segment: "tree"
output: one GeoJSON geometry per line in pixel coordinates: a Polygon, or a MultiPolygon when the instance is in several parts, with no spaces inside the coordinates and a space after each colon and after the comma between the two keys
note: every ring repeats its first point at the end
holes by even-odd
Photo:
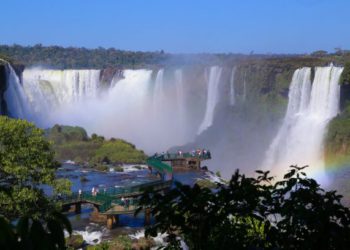
{"type": "Polygon", "coordinates": [[[65,179],[55,179],[55,171],[59,164],[54,161],[54,153],[49,142],[43,137],[44,132],[25,120],[17,120],[6,117],[0,116],[0,249],[40,249],[44,250],[49,249],[65,249],[64,229],[71,235],[72,229],[69,220],[63,215],[57,211],[55,203],[45,195],[42,189],[43,185],[53,186],[54,192],[69,192],[70,188],[70,182],[65,179]],[[16,219],[15,226],[10,222],[16,219]]]}
{"type": "Polygon", "coordinates": [[[258,171],[258,178],[248,178],[236,171],[228,184],[221,184],[217,183],[215,189],[201,188],[196,184],[192,187],[176,183],[176,188],[165,194],[149,192],[142,197],[140,209],[150,208],[156,222],[146,229],[146,234],[154,236],[158,233],[167,233],[169,237],[168,249],[179,249],[179,239],[183,239],[190,249],[200,250],[211,249],[236,249],[348,249],[350,242],[350,210],[341,204],[341,196],[334,191],[327,192],[323,190],[315,180],[307,178],[303,171],[304,167],[291,166],[290,171],[285,175],[283,180],[273,183],[273,179],[268,172],[258,171]]]}
{"type": "Polygon", "coordinates": [[[350,61],[348,62],[346,62],[344,66],[344,69],[341,76],[340,82],[343,84],[350,84],[350,61]]]}
{"type": "Polygon", "coordinates": [[[36,128],[33,124],[23,120],[16,120],[1,116],[0,121],[0,213],[7,218],[14,219],[23,216],[28,216],[37,219],[41,218],[52,211],[56,205],[44,194],[42,187],[45,185],[52,187],[54,192],[69,192],[69,185],[64,181],[55,180],[55,171],[59,165],[54,159],[54,153],[49,142],[43,137],[44,133],[41,129],[36,128]]]}

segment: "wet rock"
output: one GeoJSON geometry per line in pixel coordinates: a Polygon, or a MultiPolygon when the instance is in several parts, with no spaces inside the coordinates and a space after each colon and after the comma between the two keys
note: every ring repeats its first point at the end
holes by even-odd
{"type": "Polygon", "coordinates": [[[77,235],[71,235],[70,237],[66,238],[66,244],[67,246],[72,248],[74,249],[78,249],[82,248],[84,244],[84,240],[82,235],[81,235],[75,234],[77,235]]]}

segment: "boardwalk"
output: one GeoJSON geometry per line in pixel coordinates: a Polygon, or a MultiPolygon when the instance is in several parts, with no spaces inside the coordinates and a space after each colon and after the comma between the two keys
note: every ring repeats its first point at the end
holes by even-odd
{"type": "MultiPolygon", "coordinates": [[[[118,221],[119,215],[124,214],[134,214],[139,206],[138,202],[141,196],[148,190],[155,192],[165,192],[171,188],[173,181],[173,167],[163,162],[166,161],[170,161],[188,158],[193,158],[193,154],[189,153],[179,155],[175,154],[169,154],[158,156],[149,157],[146,162],[152,173],[160,176],[160,180],[152,181],[134,186],[118,187],[111,187],[101,192],[95,193],[85,191],[80,194],[76,192],[69,196],[62,197],[62,207],[63,211],[69,211],[73,206],[76,213],[81,213],[81,204],[92,204],[94,208],[94,215],[99,218],[106,221],[108,228],[112,228],[118,221]]],[[[146,221],[150,221],[150,211],[148,208],[145,212],[145,217],[146,221]]],[[[210,154],[196,156],[201,160],[210,158],[210,154]]]]}

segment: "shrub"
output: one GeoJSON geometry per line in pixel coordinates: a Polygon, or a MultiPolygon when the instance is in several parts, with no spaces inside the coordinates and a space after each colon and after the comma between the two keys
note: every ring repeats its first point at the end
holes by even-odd
{"type": "Polygon", "coordinates": [[[191,249],[199,250],[212,249],[227,249],[227,245],[232,249],[317,249],[348,249],[350,242],[350,210],[341,204],[341,196],[334,191],[324,191],[316,181],[307,177],[303,171],[304,167],[291,166],[283,180],[272,183],[273,178],[269,176],[269,172],[257,171],[259,177],[253,178],[248,178],[236,171],[228,184],[216,184],[216,189],[202,188],[197,185],[191,186],[176,183],[176,187],[164,195],[159,193],[148,193],[142,196],[140,209],[150,207],[156,223],[146,228],[146,235],[155,236],[159,233],[169,233],[169,249],[179,247],[179,235],[191,249]]]}

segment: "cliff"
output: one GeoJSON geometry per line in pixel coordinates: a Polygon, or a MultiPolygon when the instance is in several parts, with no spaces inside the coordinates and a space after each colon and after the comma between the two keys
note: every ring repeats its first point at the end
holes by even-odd
{"type": "Polygon", "coordinates": [[[6,78],[7,80],[6,73],[6,69],[4,64],[0,62],[0,114],[7,114],[7,112],[6,103],[4,99],[4,93],[6,89],[6,78]]]}
{"type": "Polygon", "coordinates": [[[97,166],[104,163],[112,164],[119,163],[140,163],[144,162],[147,156],[145,155],[143,151],[139,150],[132,144],[120,139],[116,139],[112,138],[108,140],[101,136],[93,134],[90,138],[84,128],[78,127],[56,125],[53,127],[46,130],[46,137],[53,142],[53,147],[56,154],[56,159],[59,161],[73,160],[78,163],[86,163],[91,166],[97,166]]]}
{"type": "Polygon", "coordinates": [[[341,81],[341,86],[340,105],[341,111],[339,115],[329,123],[328,131],[326,136],[325,149],[326,164],[329,166],[338,167],[336,166],[347,165],[350,163],[350,72],[350,63],[346,63],[342,74],[341,81]]]}
{"type": "Polygon", "coordinates": [[[7,79],[8,81],[7,68],[6,61],[9,61],[11,64],[17,75],[20,76],[20,81],[21,79],[22,73],[25,67],[23,64],[14,63],[7,58],[2,59],[0,56],[0,114],[4,115],[8,114],[6,102],[4,98],[4,95],[7,88],[7,79]]]}

